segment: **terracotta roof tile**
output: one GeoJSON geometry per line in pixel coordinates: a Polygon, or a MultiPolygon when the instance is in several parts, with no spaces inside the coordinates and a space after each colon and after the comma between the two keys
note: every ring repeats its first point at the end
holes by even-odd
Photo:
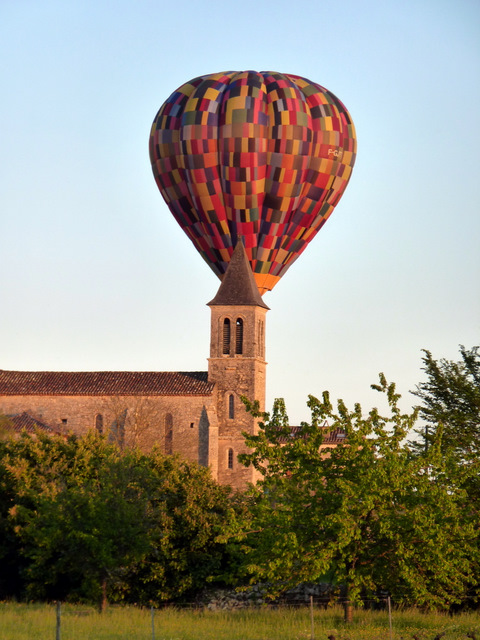
{"type": "MultiPolygon", "coordinates": [[[[322,428],[325,432],[324,434],[323,445],[336,445],[342,443],[346,441],[346,434],[342,429],[338,429],[330,430],[327,424],[323,424],[322,428]]],[[[290,426],[290,437],[293,438],[297,437],[301,429],[301,426],[290,426]]],[[[287,438],[281,438],[280,441],[283,442],[287,442],[287,438]]]]}
{"type": "Polygon", "coordinates": [[[124,395],[159,396],[184,395],[211,395],[215,384],[208,381],[208,372],[202,372],[44,372],[10,371],[0,370],[0,395],[124,395]]]}
{"type": "Polygon", "coordinates": [[[33,433],[37,430],[43,431],[48,434],[51,435],[59,432],[47,424],[33,417],[25,411],[24,413],[8,416],[9,420],[13,426],[13,430],[18,433],[24,430],[29,433],[33,433]]]}

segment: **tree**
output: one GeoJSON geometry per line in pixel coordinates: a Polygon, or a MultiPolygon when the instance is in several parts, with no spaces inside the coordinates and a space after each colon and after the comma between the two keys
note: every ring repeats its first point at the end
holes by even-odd
{"type": "Polygon", "coordinates": [[[246,567],[253,581],[269,582],[273,593],[303,582],[328,581],[337,586],[344,585],[348,599],[354,601],[386,589],[399,602],[408,602],[420,605],[445,607],[461,599],[473,578],[475,533],[472,523],[463,517],[462,505],[466,493],[452,481],[449,465],[442,455],[437,441],[421,456],[415,456],[404,440],[417,419],[417,411],[403,415],[398,408],[399,396],[381,374],[380,384],[373,387],[387,396],[390,414],[382,417],[374,407],[365,418],[358,403],[351,412],[340,399],[335,412],[326,391],[321,401],[310,395],[308,403],[312,416],[311,424],[303,423],[296,437],[290,437],[290,429],[258,411],[257,405],[247,407],[262,418],[258,435],[245,437],[253,452],[240,457],[245,465],[253,464],[264,476],[254,490],[254,524],[250,529],[240,528],[240,534],[249,550],[246,567]],[[346,443],[322,450],[325,419],[331,430],[342,429],[346,434],[346,443]]]}
{"type": "Polygon", "coordinates": [[[284,398],[275,398],[272,409],[271,422],[273,424],[280,428],[289,427],[289,418],[286,409],[284,398]]]}
{"type": "Polygon", "coordinates": [[[14,483],[10,475],[5,467],[2,463],[8,448],[8,443],[12,439],[7,430],[7,435],[1,434],[0,439],[0,561],[2,569],[0,575],[0,597],[2,599],[18,595],[21,588],[20,567],[21,563],[20,546],[10,521],[10,510],[14,504],[15,494],[14,483]]]}
{"type": "Polygon", "coordinates": [[[0,558],[10,558],[10,578],[17,576],[16,590],[3,595],[39,599],[98,601],[102,611],[108,599],[148,603],[181,597],[202,588],[209,579],[224,580],[235,563],[234,546],[219,542],[217,538],[234,513],[241,512],[241,500],[231,494],[231,490],[214,482],[207,469],[155,451],[148,455],[132,448],[122,449],[93,432],[83,437],[50,437],[39,434],[36,440],[24,433],[18,441],[0,442],[0,531],[3,543],[0,547],[0,558]]]}
{"type": "Polygon", "coordinates": [[[239,518],[244,509],[241,495],[233,494],[231,488],[217,484],[211,477],[209,470],[194,463],[186,462],[174,456],[166,456],[155,449],[148,458],[148,465],[151,473],[147,490],[149,497],[148,532],[150,544],[149,552],[131,571],[129,577],[129,598],[138,601],[158,604],[163,601],[190,597],[213,582],[233,581],[237,562],[235,545],[220,542],[219,537],[231,519],[239,518]]]}
{"type": "Polygon", "coordinates": [[[122,575],[128,567],[148,551],[148,544],[143,515],[146,509],[146,497],[143,492],[141,460],[136,452],[121,453],[117,447],[109,444],[93,433],[81,439],[71,436],[66,440],[39,435],[36,440],[24,435],[18,443],[13,443],[9,452],[6,468],[15,479],[15,501],[10,510],[11,522],[20,542],[25,562],[24,576],[27,597],[60,599],[66,595],[82,598],[98,599],[102,611],[106,606],[108,586],[122,575]]]}
{"type": "MultiPolygon", "coordinates": [[[[461,359],[457,362],[445,359],[435,360],[430,351],[424,351],[423,362],[427,380],[417,385],[414,394],[423,402],[419,407],[420,414],[426,423],[426,427],[416,432],[421,440],[411,444],[418,452],[429,447],[440,430],[442,434],[441,449],[447,457],[453,457],[455,462],[454,469],[457,484],[466,492],[464,515],[472,521],[477,528],[480,520],[480,359],[479,346],[468,349],[460,345],[461,359]]],[[[477,594],[473,583],[470,592],[477,594]]]]}
{"type": "Polygon", "coordinates": [[[0,412],[0,440],[10,439],[14,433],[14,426],[12,420],[6,415],[0,412]]]}
{"type": "Polygon", "coordinates": [[[417,385],[413,394],[421,399],[420,414],[428,426],[428,434],[422,432],[426,447],[441,424],[443,433],[442,445],[443,449],[451,449],[460,457],[469,459],[478,458],[480,451],[480,359],[479,346],[468,350],[460,346],[461,359],[458,363],[444,359],[435,360],[430,351],[424,350],[423,360],[427,381],[417,385]]]}

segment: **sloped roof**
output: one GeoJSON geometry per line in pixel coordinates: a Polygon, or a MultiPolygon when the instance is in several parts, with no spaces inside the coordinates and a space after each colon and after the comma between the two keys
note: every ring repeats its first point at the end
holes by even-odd
{"type": "Polygon", "coordinates": [[[268,310],[269,308],[263,301],[260,294],[249,263],[243,243],[239,240],[235,248],[217,293],[213,300],[207,306],[239,305],[258,306],[268,310]]]}
{"type": "Polygon", "coordinates": [[[112,371],[100,372],[44,372],[10,371],[0,370],[0,395],[58,395],[62,396],[79,395],[127,395],[156,396],[211,395],[215,384],[208,381],[208,372],[116,372],[112,371]]]}
{"type": "Polygon", "coordinates": [[[34,433],[37,429],[51,435],[55,434],[59,432],[47,424],[35,418],[25,411],[23,413],[7,416],[12,425],[14,431],[18,433],[24,430],[30,433],[34,433]]]}
{"type": "MultiPolygon", "coordinates": [[[[323,445],[335,445],[346,442],[346,436],[345,432],[341,429],[336,429],[330,430],[326,423],[321,427],[324,431],[323,445]]],[[[302,428],[303,427],[297,426],[290,426],[290,437],[293,438],[297,437],[302,428]]],[[[287,442],[288,436],[280,439],[280,442],[287,442]]]]}

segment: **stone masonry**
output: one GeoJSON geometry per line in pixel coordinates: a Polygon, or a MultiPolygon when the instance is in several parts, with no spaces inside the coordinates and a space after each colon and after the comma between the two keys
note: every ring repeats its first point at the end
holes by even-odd
{"type": "Polygon", "coordinates": [[[238,454],[246,451],[242,432],[255,433],[258,424],[246,411],[240,397],[259,401],[262,411],[265,406],[266,363],[265,358],[265,319],[268,308],[260,296],[242,244],[238,243],[216,296],[209,304],[211,311],[211,334],[208,372],[56,372],[0,371],[0,412],[13,417],[25,413],[60,432],[81,435],[92,429],[126,446],[138,446],[146,451],[157,445],[168,454],[174,454],[210,467],[213,477],[222,483],[241,489],[257,479],[254,469],[243,467],[237,460],[238,454]]]}

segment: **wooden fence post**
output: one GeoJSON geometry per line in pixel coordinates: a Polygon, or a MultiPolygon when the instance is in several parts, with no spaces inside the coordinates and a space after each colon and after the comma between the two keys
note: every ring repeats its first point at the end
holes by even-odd
{"type": "Polygon", "coordinates": [[[311,594],[310,598],[310,602],[311,620],[311,640],[315,640],[314,633],[314,618],[313,601],[313,597],[311,594]]]}
{"type": "Polygon", "coordinates": [[[56,603],[56,640],[61,640],[61,604],[58,600],[56,603]]]}
{"type": "Polygon", "coordinates": [[[393,640],[393,631],[392,618],[391,603],[391,599],[389,595],[387,599],[388,604],[389,624],[389,628],[390,640],[393,640]]]}

